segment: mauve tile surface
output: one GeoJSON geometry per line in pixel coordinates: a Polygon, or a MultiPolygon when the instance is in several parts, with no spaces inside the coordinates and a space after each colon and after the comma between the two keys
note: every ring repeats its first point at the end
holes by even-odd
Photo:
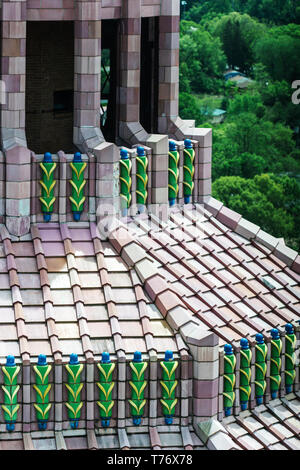
{"type": "Polygon", "coordinates": [[[62,242],[46,242],[48,243],[43,243],[44,253],[46,257],[60,256],[64,256],[65,255],[65,251],[64,246],[62,242]]]}
{"type": "Polygon", "coordinates": [[[15,256],[30,257],[34,257],[34,251],[32,242],[16,242],[11,244],[14,251],[15,256]]]}
{"type": "Polygon", "coordinates": [[[0,274],[0,291],[4,289],[9,289],[10,287],[9,279],[7,275],[5,274],[0,274]]]}
{"type": "Polygon", "coordinates": [[[61,240],[61,234],[59,229],[58,228],[44,229],[41,228],[41,225],[39,225],[39,230],[42,241],[42,242],[46,242],[51,241],[55,242],[59,240],[61,240]]]}
{"type": "Polygon", "coordinates": [[[0,273],[5,273],[9,272],[7,270],[7,263],[5,258],[0,258],[0,273]]]}
{"type": "Polygon", "coordinates": [[[9,341],[16,340],[17,340],[17,332],[16,327],[15,325],[11,325],[5,324],[6,325],[1,325],[0,330],[0,341],[7,340],[11,340],[9,341]]]}
{"type": "Polygon", "coordinates": [[[16,260],[17,269],[19,273],[36,273],[38,272],[36,260],[35,258],[31,258],[17,257],[16,260]]]}
{"type": "Polygon", "coordinates": [[[97,322],[90,322],[89,325],[91,338],[111,338],[112,335],[110,325],[108,321],[101,321],[97,322]]]}
{"type": "Polygon", "coordinates": [[[19,274],[19,278],[20,286],[21,289],[30,289],[35,288],[39,289],[41,287],[40,278],[39,274],[27,273],[22,273],[24,274],[19,274]]]}
{"type": "Polygon", "coordinates": [[[5,323],[14,323],[15,320],[14,311],[13,307],[5,307],[1,306],[0,309],[0,324],[5,323]]]}

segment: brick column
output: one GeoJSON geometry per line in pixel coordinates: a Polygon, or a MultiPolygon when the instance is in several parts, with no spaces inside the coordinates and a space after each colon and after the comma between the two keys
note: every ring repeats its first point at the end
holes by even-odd
{"type": "Polygon", "coordinates": [[[73,137],[74,143],[82,152],[86,152],[91,149],[102,143],[104,139],[100,129],[100,102],[101,80],[101,0],[76,0],[76,7],[75,36],[75,66],[74,89],[74,128],[73,137]]]}
{"type": "Polygon", "coordinates": [[[1,14],[2,24],[2,45],[0,54],[1,64],[1,74],[0,78],[3,82],[5,90],[4,101],[1,105],[1,145],[3,149],[6,167],[6,205],[5,210],[6,216],[5,221],[8,231],[15,236],[21,236],[28,233],[30,224],[30,153],[27,147],[25,132],[25,84],[26,62],[26,2],[20,1],[11,1],[3,0],[1,14]]]}
{"type": "Polygon", "coordinates": [[[218,395],[219,373],[219,356],[218,337],[213,333],[204,330],[191,321],[180,327],[180,333],[188,346],[193,359],[193,425],[195,429],[200,421],[218,418],[218,395]]]}
{"type": "Polygon", "coordinates": [[[119,135],[127,142],[134,144],[146,140],[148,135],[139,122],[140,118],[140,65],[141,35],[141,0],[128,0],[122,2],[122,14],[120,52],[120,70],[119,97],[119,135]]]}
{"type": "Polygon", "coordinates": [[[160,133],[169,133],[171,123],[176,121],[178,117],[178,104],[179,82],[179,33],[180,5],[179,0],[161,0],[161,14],[159,20],[159,75],[158,120],[158,129],[160,133]]]}
{"type": "Polygon", "coordinates": [[[2,5],[2,49],[0,54],[2,71],[1,79],[5,85],[5,102],[1,107],[1,116],[2,138],[5,138],[6,129],[25,129],[25,84],[26,62],[26,3],[22,1],[15,1],[3,0],[2,5]]]}
{"type": "Polygon", "coordinates": [[[194,197],[197,202],[205,202],[211,194],[211,162],[212,140],[212,133],[211,129],[205,128],[195,128],[195,122],[192,115],[190,120],[182,120],[178,114],[179,86],[179,34],[180,4],[179,0],[161,0],[161,15],[159,19],[159,91],[158,114],[158,132],[168,134],[170,138],[181,141],[187,138],[200,142],[198,144],[199,160],[197,193],[194,192],[194,197]]]}

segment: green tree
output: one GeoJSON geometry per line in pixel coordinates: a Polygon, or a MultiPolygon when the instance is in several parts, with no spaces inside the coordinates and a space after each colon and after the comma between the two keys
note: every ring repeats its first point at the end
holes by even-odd
{"type": "Polygon", "coordinates": [[[188,94],[190,93],[181,92],[179,98],[179,114],[182,119],[194,119],[196,126],[200,126],[208,118],[204,114],[198,99],[193,95],[188,94]]]}
{"type": "Polygon", "coordinates": [[[295,23],[300,23],[300,8],[298,0],[215,0],[185,0],[187,1],[185,18],[200,22],[203,16],[209,14],[226,14],[234,11],[247,14],[269,24],[276,24],[280,25],[294,22],[295,23]]]}
{"type": "Polygon", "coordinates": [[[226,206],[243,215],[244,218],[258,225],[264,230],[276,237],[284,237],[288,243],[294,247],[299,243],[299,235],[295,229],[293,214],[291,214],[286,206],[287,199],[285,186],[272,175],[268,174],[256,175],[253,179],[246,179],[236,176],[221,177],[213,183],[213,196],[222,201],[226,206]]]}
{"type": "Polygon", "coordinates": [[[248,91],[241,94],[237,94],[234,99],[230,100],[227,110],[229,116],[236,116],[241,113],[250,113],[254,114],[259,118],[263,117],[265,112],[265,108],[262,101],[261,95],[257,91],[253,90],[254,91],[248,91]]]}
{"type": "Polygon", "coordinates": [[[225,67],[226,60],[221,48],[221,44],[219,39],[211,35],[208,31],[204,31],[192,22],[181,21],[180,57],[180,76],[181,90],[187,92],[189,83],[190,90],[194,93],[210,92],[215,93],[223,87],[223,78],[222,73],[225,67]]]}
{"type": "MultiPolygon", "coordinates": [[[[275,123],[261,119],[253,112],[244,112],[242,108],[238,109],[243,103],[239,95],[230,106],[226,122],[213,128],[213,152],[212,168],[213,179],[216,179],[223,175],[239,175],[246,178],[250,178],[257,174],[265,172],[300,174],[300,163],[299,152],[296,147],[292,130],[280,123],[275,123]],[[233,115],[232,110],[235,111],[233,115]]],[[[251,106],[256,106],[256,112],[261,109],[259,101],[247,105],[251,106]]]]}
{"type": "Polygon", "coordinates": [[[265,31],[265,27],[247,14],[242,15],[236,12],[233,12],[228,15],[225,15],[216,23],[215,32],[220,38],[222,42],[223,49],[227,58],[229,67],[233,68],[237,68],[243,72],[248,73],[251,69],[254,62],[254,46],[257,40],[265,31]]]}
{"type": "Polygon", "coordinates": [[[275,36],[272,32],[263,36],[256,42],[255,47],[256,61],[262,63],[273,80],[280,81],[284,80],[289,83],[291,83],[295,80],[299,79],[300,75],[300,38],[295,38],[286,34],[275,36]]]}
{"type": "Polygon", "coordinates": [[[248,0],[244,7],[248,14],[266,22],[271,23],[278,24],[282,24],[294,22],[299,22],[300,16],[299,5],[297,0],[259,0],[261,1],[253,0],[248,0]]]}
{"type": "Polygon", "coordinates": [[[232,10],[231,0],[195,0],[197,1],[191,0],[187,0],[185,19],[195,21],[200,23],[201,19],[206,15],[210,14],[223,13],[221,14],[228,13],[232,10]]]}

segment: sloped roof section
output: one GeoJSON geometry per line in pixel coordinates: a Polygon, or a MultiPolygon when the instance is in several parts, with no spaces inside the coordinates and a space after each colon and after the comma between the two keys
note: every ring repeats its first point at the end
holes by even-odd
{"type": "MultiPolygon", "coordinates": [[[[69,363],[70,354],[76,354],[87,369],[100,362],[102,353],[107,350],[118,365],[114,380],[126,382],[114,395],[124,413],[120,417],[116,406],[108,429],[102,428],[99,422],[94,379],[90,382],[88,369],[84,378],[87,395],[83,396],[85,410],[76,429],[71,429],[65,409],[60,420],[60,429],[54,426],[57,412],[52,409],[47,433],[40,431],[32,412],[33,394],[16,424],[15,432],[7,433],[0,415],[0,448],[45,449],[117,448],[170,449],[299,449],[299,370],[296,374],[294,393],[269,401],[258,407],[252,397],[248,411],[240,412],[235,408],[232,415],[222,420],[222,394],[221,385],[222,351],[224,344],[229,343],[239,352],[241,338],[246,338],[253,347],[256,333],[262,333],[268,342],[271,328],[277,328],[283,335],[286,323],[291,323],[298,335],[300,315],[299,256],[282,243],[211,198],[206,205],[188,205],[169,208],[167,218],[162,220],[152,214],[141,214],[119,220],[107,218],[97,225],[93,222],[36,224],[31,226],[31,234],[16,242],[4,226],[0,226],[0,361],[3,365],[7,356],[12,354],[23,367],[21,382],[23,395],[32,382],[25,369],[26,365],[35,364],[42,353],[55,368],[50,380],[56,391],[63,388],[55,366],[69,363]],[[146,374],[149,385],[149,406],[140,427],[133,426],[128,405],[130,369],[128,365],[135,351],[141,351],[145,360],[154,367],[146,374]],[[168,349],[180,363],[176,375],[179,404],[172,425],[166,425],[160,402],[160,374],[159,363],[168,349]],[[213,416],[211,424],[197,426],[209,416],[213,416]],[[210,414],[202,414],[207,402],[211,408],[210,414]],[[208,371],[209,379],[201,380],[203,371],[208,371]],[[27,422],[21,420],[29,415],[27,422]]],[[[64,397],[61,391],[55,397],[57,409],[63,405],[64,397]]]]}
{"type": "MultiPolygon", "coordinates": [[[[190,205],[170,209],[169,220],[165,223],[154,216],[141,215],[129,221],[128,226],[138,244],[144,248],[155,264],[158,274],[166,280],[166,293],[160,291],[160,295],[167,304],[171,292],[179,296],[183,305],[196,322],[206,329],[211,330],[219,336],[221,346],[228,342],[237,346],[241,338],[246,337],[251,343],[258,332],[268,334],[272,328],[281,328],[287,323],[292,323],[296,328],[300,319],[300,297],[299,274],[294,270],[296,255],[291,268],[277,256],[278,242],[272,249],[256,239],[249,239],[233,229],[232,211],[222,212],[222,217],[215,217],[203,207],[190,205]]],[[[146,289],[152,300],[156,298],[153,292],[154,276],[146,284],[146,289]]],[[[235,228],[240,219],[236,219],[235,228]]]]}
{"type": "Polygon", "coordinates": [[[84,224],[80,229],[52,223],[32,226],[31,239],[13,243],[3,226],[0,259],[0,282],[1,296],[0,319],[1,356],[13,355],[34,362],[39,354],[53,357],[57,361],[66,360],[72,352],[88,362],[99,359],[102,352],[107,351],[114,355],[133,354],[137,349],[143,353],[155,351],[161,354],[169,348],[176,353],[183,344],[182,339],[178,347],[174,333],[158,309],[147,295],[137,274],[118,254],[111,243],[99,239],[95,225],[84,224]]]}
{"type": "Polygon", "coordinates": [[[224,419],[222,423],[231,438],[244,450],[300,450],[300,425],[299,421],[300,409],[300,399],[299,395],[290,394],[284,398],[270,401],[267,405],[261,405],[251,412],[247,411],[242,412],[239,416],[235,417],[232,416],[224,419]]]}

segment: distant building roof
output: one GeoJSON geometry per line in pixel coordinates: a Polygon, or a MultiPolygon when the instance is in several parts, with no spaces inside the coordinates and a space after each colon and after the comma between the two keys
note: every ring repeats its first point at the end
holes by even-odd
{"type": "Polygon", "coordinates": [[[242,73],[238,71],[234,70],[229,70],[224,73],[224,76],[226,80],[233,78],[231,77],[240,76],[244,77],[246,76],[242,73]]]}

